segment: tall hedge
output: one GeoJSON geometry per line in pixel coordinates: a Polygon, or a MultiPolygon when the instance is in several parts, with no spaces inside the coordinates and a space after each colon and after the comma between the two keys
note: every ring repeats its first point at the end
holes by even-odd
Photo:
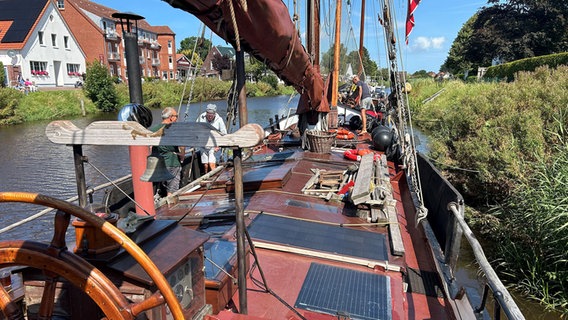
{"type": "Polygon", "coordinates": [[[502,80],[513,81],[516,73],[523,71],[535,71],[537,67],[546,66],[553,69],[561,65],[568,65],[568,53],[561,53],[557,54],[554,54],[517,60],[512,62],[489,67],[483,78],[489,80],[502,80]]]}

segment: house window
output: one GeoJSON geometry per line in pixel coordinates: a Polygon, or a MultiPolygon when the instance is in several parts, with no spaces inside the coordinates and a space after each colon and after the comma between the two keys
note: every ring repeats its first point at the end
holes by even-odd
{"type": "Polygon", "coordinates": [[[173,71],[170,71],[169,75],[170,73],[170,79],[174,79],[174,76],[173,71]]]}
{"type": "Polygon", "coordinates": [[[48,75],[47,68],[47,62],[41,61],[30,61],[30,64],[31,74],[35,76],[46,76],[48,75]]]}
{"type": "Polygon", "coordinates": [[[42,45],[44,44],[43,39],[43,35],[44,35],[43,31],[38,31],[38,36],[39,44],[42,45]]]}
{"type": "Polygon", "coordinates": [[[67,64],[67,72],[69,76],[81,76],[80,69],[80,65],[78,64],[67,64]]]}
{"type": "Polygon", "coordinates": [[[170,56],[169,55],[168,60],[170,64],[174,62],[173,61],[172,56],[170,56]]]}
{"type": "Polygon", "coordinates": [[[52,45],[53,47],[57,47],[57,35],[55,34],[51,34],[52,45]]]}
{"type": "Polygon", "coordinates": [[[65,5],[64,0],[57,0],[57,5],[59,9],[64,9],[65,7],[65,5]]]}
{"type": "Polygon", "coordinates": [[[172,41],[170,40],[168,40],[168,48],[172,48],[172,41]]]}
{"type": "Polygon", "coordinates": [[[69,38],[68,36],[64,36],[64,45],[65,49],[69,49],[69,38]]]}

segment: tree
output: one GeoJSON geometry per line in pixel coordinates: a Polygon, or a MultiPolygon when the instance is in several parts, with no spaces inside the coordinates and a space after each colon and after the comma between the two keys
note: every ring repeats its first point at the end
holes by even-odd
{"type": "Polygon", "coordinates": [[[453,42],[447,57],[444,63],[440,68],[441,71],[448,72],[455,74],[469,70],[472,68],[472,63],[465,60],[466,53],[468,48],[469,42],[473,33],[473,26],[477,18],[477,13],[464,24],[458,33],[456,38],[453,42]]]}
{"type": "Polygon", "coordinates": [[[95,61],[87,65],[85,81],[83,88],[87,96],[91,99],[98,109],[108,113],[116,110],[118,105],[118,96],[112,79],[107,68],[98,61],[96,59],[95,61]]]}
{"type": "Polygon", "coordinates": [[[2,88],[6,86],[6,75],[3,63],[0,60],[0,87],[2,87],[2,88]]]}
{"type": "Polygon", "coordinates": [[[225,70],[232,69],[231,59],[226,55],[214,55],[212,60],[212,64],[213,68],[214,69],[220,72],[220,71],[225,70]]]}
{"type": "Polygon", "coordinates": [[[203,64],[203,60],[202,60],[197,52],[193,52],[192,50],[178,50],[178,53],[184,55],[189,59],[192,66],[200,66],[203,64]]]}
{"type": "Polygon", "coordinates": [[[188,58],[191,57],[191,53],[195,50],[200,58],[202,62],[206,57],[210,50],[212,46],[212,42],[210,40],[200,37],[189,37],[184,39],[180,42],[180,46],[177,51],[177,53],[181,53],[185,54],[188,58]],[[197,42],[197,46],[195,46],[196,40],[197,42]]]}
{"type": "Polygon", "coordinates": [[[412,74],[412,77],[415,78],[428,78],[430,77],[427,71],[422,69],[422,70],[417,71],[412,74]]]}
{"type": "Polygon", "coordinates": [[[252,79],[256,82],[260,81],[261,78],[268,72],[268,68],[266,64],[261,62],[257,59],[250,55],[250,59],[246,60],[245,63],[245,72],[247,75],[251,75],[252,79]]]}
{"type": "Polygon", "coordinates": [[[563,52],[568,51],[568,18],[568,5],[567,1],[541,0],[510,0],[506,1],[498,0],[488,0],[489,6],[483,8],[463,26],[453,44],[447,59],[442,66],[442,70],[456,73],[474,69],[480,66],[489,66],[495,61],[504,62],[537,56],[563,52]]]}
{"type": "MultiPolygon", "coordinates": [[[[327,52],[323,54],[320,65],[321,65],[322,73],[330,73],[333,67],[334,55],[334,49],[332,46],[327,52]]],[[[339,73],[344,74],[347,68],[346,58],[347,48],[342,44],[340,44],[340,53],[339,62],[340,60],[339,73]]]]}

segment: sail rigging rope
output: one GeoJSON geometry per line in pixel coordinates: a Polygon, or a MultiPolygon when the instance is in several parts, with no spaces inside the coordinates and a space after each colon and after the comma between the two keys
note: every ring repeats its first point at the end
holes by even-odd
{"type": "MultiPolygon", "coordinates": [[[[199,59],[194,67],[193,74],[190,72],[192,80],[186,111],[184,115],[184,121],[188,116],[188,111],[193,92],[194,85],[197,72],[199,64],[199,59]]],[[[179,115],[180,113],[183,102],[183,98],[184,98],[188,80],[190,75],[186,75],[183,88],[179,106],[177,111],[179,115]]],[[[193,49],[191,53],[191,57],[189,57],[190,63],[190,69],[193,64],[193,61],[196,54],[197,45],[199,41],[199,38],[196,38],[195,40],[193,49]]],[[[204,23],[201,23],[200,28],[198,33],[202,34],[201,38],[202,38],[206,27],[204,23]]]]}

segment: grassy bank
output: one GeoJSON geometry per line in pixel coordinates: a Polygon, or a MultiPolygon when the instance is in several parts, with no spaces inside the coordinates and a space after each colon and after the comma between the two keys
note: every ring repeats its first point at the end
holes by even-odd
{"type": "Polygon", "coordinates": [[[568,237],[568,107],[568,68],[563,66],[555,70],[542,68],[530,73],[522,73],[511,83],[466,83],[455,81],[441,84],[428,81],[415,82],[410,98],[415,125],[431,133],[430,156],[444,169],[445,174],[466,198],[475,216],[473,222],[485,240],[494,244],[494,249],[490,254],[498,271],[511,284],[538,300],[568,316],[568,254],[566,248],[568,237]],[[424,99],[443,89],[437,98],[425,103],[424,99]]]}
{"type": "MultiPolygon", "coordinates": [[[[20,123],[29,121],[62,119],[79,116],[84,113],[91,114],[99,112],[91,100],[87,98],[83,90],[69,90],[32,92],[27,95],[17,90],[9,88],[0,88],[0,126],[20,123]]],[[[198,78],[192,86],[191,82],[184,83],[160,81],[143,83],[143,94],[144,104],[150,108],[163,108],[167,106],[176,106],[182,103],[187,104],[191,93],[191,102],[218,100],[225,100],[232,83],[208,78],[198,78]]],[[[276,88],[264,82],[246,83],[247,96],[252,97],[287,95],[294,93],[294,88],[280,85],[276,88]]],[[[118,101],[117,110],[130,101],[128,88],[127,84],[119,84],[115,86],[118,94],[118,101]]]]}

